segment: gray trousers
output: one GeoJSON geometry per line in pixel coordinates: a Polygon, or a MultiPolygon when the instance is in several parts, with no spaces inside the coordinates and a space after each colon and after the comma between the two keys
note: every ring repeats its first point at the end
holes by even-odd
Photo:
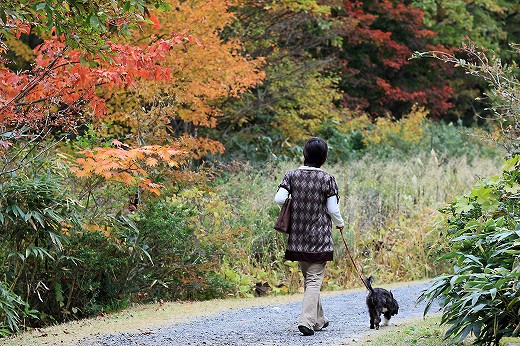
{"type": "Polygon", "coordinates": [[[324,315],[320,298],[320,291],[324,276],[326,262],[314,263],[299,261],[299,266],[302,272],[304,279],[304,295],[301,314],[299,322],[299,326],[305,326],[313,330],[320,330],[328,320],[324,315]]]}

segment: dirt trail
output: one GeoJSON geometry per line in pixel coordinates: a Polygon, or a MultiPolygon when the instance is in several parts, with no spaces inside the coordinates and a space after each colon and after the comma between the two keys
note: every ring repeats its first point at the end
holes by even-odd
{"type": "MultiPolygon", "coordinates": [[[[297,331],[297,322],[301,306],[301,301],[292,298],[290,302],[278,301],[267,305],[236,308],[218,313],[193,318],[180,316],[177,322],[158,328],[142,328],[137,332],[90,335],[75,343],[76,346],[145,345],[149,346],[160,345],[232,345],[236,346],[259,345],[359,345],[362,337],[370,333],[368,315],[365,303],[366,292],[362,290],[323,296],[323,304],[326,314],[331,321],[330,327],[310,337],[304,337],[297,331]]],[[[399,314],[392,319],[391,324],[398,324],[410,319],[422,317],[424,303],[417,304],[416,299],[429,284],[422,282],[393,288],[392,291],[400,306],[399,314]]]]}

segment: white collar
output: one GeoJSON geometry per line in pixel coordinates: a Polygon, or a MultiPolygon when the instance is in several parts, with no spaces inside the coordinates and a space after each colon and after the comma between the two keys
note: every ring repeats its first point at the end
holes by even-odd
{"type": "Polygon", "coordinates": [[[303,165],[301,166],[297,169],[313,170],[317,170],[322,171],[322,169],[320,168],[308,166],[303,165]]]}

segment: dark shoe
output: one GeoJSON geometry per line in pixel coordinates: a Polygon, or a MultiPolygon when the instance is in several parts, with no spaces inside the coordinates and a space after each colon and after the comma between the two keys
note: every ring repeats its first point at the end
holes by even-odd
{"type": "Polygon", "coordinates": [[[301,326],[298,326],[299,331],[305,336],[309,336],[314,335],[314,331],[311,329],[305,326],[299,325],[301,326]]]}
{"type": "Polygon", "coordinates": [[[329,321],[325,322],[325,323],[322,328],[323,329],[327,328],[329,325],[329,321]]]}

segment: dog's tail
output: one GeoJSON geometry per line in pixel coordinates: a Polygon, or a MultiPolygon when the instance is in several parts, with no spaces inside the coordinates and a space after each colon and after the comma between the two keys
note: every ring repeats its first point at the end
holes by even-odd
{"type": "Polygon", "coordinates": [[[373,281],[373,277],[371,276],[367,278],[366,277],[365,281],[367,288],[372,292],[374,292],[374,290],[371,285],[372,281],[373,281]]]}

